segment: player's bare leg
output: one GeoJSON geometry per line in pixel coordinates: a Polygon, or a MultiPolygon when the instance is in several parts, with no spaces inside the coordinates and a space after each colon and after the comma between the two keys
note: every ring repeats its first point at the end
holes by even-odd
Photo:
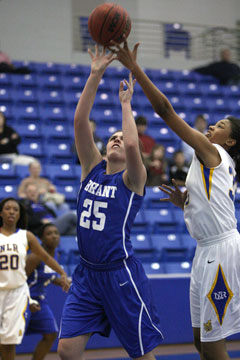
{"type": "Polygon", "coordinates": [[[14,360],[15,358],[15,346],[14,344],[10,345],[3,345],[2,343],[1,348],[1,359],[4,360],[14,360]]]}
{"type": "Polygon", "coordinates": [[[87,335],[83,335],[72,338],[64,338],[59,340],[58,350],[58,354],[59,354],[61,360],[84,360],[84,351],[87,343],[91,335],[92,334],[85,334],[87,335]]]}
{"type": "Polygon", "coordinates": [[[226,342],[223,338],[223,340],[212,342],[202,342],[201,345],[203,357],[204,360],[226,360],[230,359],[229,355],[228,355],[226,347],[226,342]]]}
{"type": "Polygon", "coordinates": [[[33,355],[32,360],[43,360],[44,358],[49,352],[54,342],[57,337],[57,333],[52,333],[48,334],[44,334],[42,338],[35,348],[33,355]]]}
{"type": "Polygon", "coordinates": [[[202,354],[202,348],[201,344],[202,346],[200,339],[200,328],[193,328],[194,342],[194,344],[196,348],[199,353],[200,357],[201,360],[205,360],[205,359],[202,354]]]}
{"type": "Polygon", "coordinates": [[[156,359],[152,351],[148,353],[147,353],[141,357],[136,358],[133,360],[154,360],[156,359]]]}

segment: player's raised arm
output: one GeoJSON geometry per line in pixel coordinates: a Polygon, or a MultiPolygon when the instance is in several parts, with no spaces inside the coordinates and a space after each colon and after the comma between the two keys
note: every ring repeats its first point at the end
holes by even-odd
{"type": "Polygon", "coordinates": [[[95,55],[89,48],[88,52],[92,60],[90,74],[76,108],[74,119],[74,128],[75,142],[78,155],[82,168],[82,178],[83,180],[86,176],[97,163],[101,161],[101,156],[94,142],[92,132],[89,123],[89,117],[95,98],[98,87],[102,77],[106,68],[114,59],[114,55],[111,53],[106,54],[106,50],[104,48],[101,52],[96,44],[95,49],[95,55]]]}
{"type": "Polygon", "coordinates": [[[134,118],[132,113],[131,102],[133,91],[135,81],[133,81],[131,72],[129,78],[129,82],[125,80],[120,83],[119,94],[119,98],[121,103],[122,109],[122,124],[123,138],[126,155],[126,171],[124,174],[124,181],[127,186],[137,193],[141,195],[143,194],[143,190],[146,180],[146,170],[142,160],[139,144],[139,140],[136,126],[134,118]],[[126,86],[126,90],[124,90],[124,83],[126,86]]]}
{"type": "Polygon", "coordinates": [[[216,166],[219,162],[219,156],[216,149],[208,140],[205,136],[188,125],[182,118],[177,115],[168,99],[152,82],[138,64],[136,60],[139,43],[135,45],[132,52],[128,47],[127,40],[122,48],[118,43],[112,42],[115,47],[115,52],[119,61],[131,71],[142,88],[146,96],[147,96],[155,111],[178,136],[184,141],[194,148],[197,154],[202,160],[206,166],[211,167],[216,166]]]}

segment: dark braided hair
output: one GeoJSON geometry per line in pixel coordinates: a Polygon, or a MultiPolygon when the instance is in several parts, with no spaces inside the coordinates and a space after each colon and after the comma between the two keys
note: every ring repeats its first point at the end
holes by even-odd
{"type": "MultiPolygon", "coordinates": [[[[14,198],[13,197],[9,197],[4,199],[0,202],[0,212],[1,212],[6,202],[10,201],[14,201],[19,205],[20,211],[20,216],[18,221],[16,225],[17,228],[23,229],[27,229],[28,221],[27,212],[23,204],[14,198]]],[[[0,215],[0,228],[3,224],[2,223],[2,218],[0,215]]]]}
{"type": "Polygon", "coordinates": [[[240,119],[233,116],[227,116],[227,118],[230,122],[231,126],[231,137],[236,140],[236,144],[230,148],[228,152],[229,154],[233,159],[235,163],[235,166],[237,181],[240,181],[240,119]]]}

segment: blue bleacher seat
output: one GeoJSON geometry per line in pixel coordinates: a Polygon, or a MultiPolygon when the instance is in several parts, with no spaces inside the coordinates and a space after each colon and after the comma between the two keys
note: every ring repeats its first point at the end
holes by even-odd
{"type": "Polygon", "coordinates": [[[61,75],[44,75],[41,74],[37,75],[37,82],[39,87],[43,89],[56,89],[60,90],[63,87],[61,75]]]}
{"type": "Polygon", "coordinates": [[[17,196],[17,185],[2,185],[1,183],[0,188],[0,200],[4,199],[5,198],[12,197],[16,198],[17,196]]]}
{"type": "Polygon", "coordinates": [[[177,274],[181,274],[186,273],[184,274],[189,274],[191,273],[191,269],[192,265],[191,262],[185,261],[183,262],[167,262],[164,264],[165,268],[165,272],[168,273],[177,274]]]}
{"type": "Polygon", "coordinates": [[[107,68],[104,74],[105,77],[110,78],[116,78],[120,81],[124,79],[128,79],[129,77],[129,70],[122,66],[116,66],[118,67],[112,66],[111,66],[107,68]]]}
{"type": "Polygon", "coordinates": [[[119,112],[115,109],[111,109],[106,107],[107,108],[93,108],[90,114],[90,118],[93,119],[94,119],[98,126],[109,126],[117,127],[119,130],[121,127],[121,113],[119,112]]]}
{"type": "Polygon", "coordinates": [[[2,73],[0,73],[0,88],[7,88],[12,87],[12,79],[10,74],[2,73]]]}
{"type": "Polygon", "coordinates": [[[2,105],[0,101],[0,112],[2,112],[9,120],[10,116],[12,119],[13,115],[12,108],[12,104],[7,104],[9,103],[3,104],[2,105]]]}
{"type": "Polygon", "coordinates": [[[148,221],[147,223],[145,216],[143,208],[142,210],[141,208],[137,214],[135,219],[131,230],[131,234],[133,234],[144,235],[149,233],[149,226],[148,221]]]}
{"type": "Polygon", "coordinates": [[[146,262],[142,261],[142,263],[144,270],[147,275],[155,275],[164,274],[165,272],[165,264],[155,261],[150,262],[146,262]]]}
{"type": "Polygon", "coordinates": [[[66,77],[71,76],[83,76],[85,77],[89,75],[91,69],[89,65],[70,64],[61,64],[59,65],[62,75],[66,77]]]}
{"type": "Polygon", "coordinates": [[[14,95],[14,101],[19,104],[21,105],[22,104],[26,105],[30,104],[37,104],[38,102],[37,90],[33,88],[20,88],[22,87],[15,89],[13,93],[14,95]]]}
{"type": "Polygon", "coordinates": [[[178,96],[180,91],[178,84],[176,81],[169,81],[163,82],[165,81],[158,81],[160,82],[155,82],[155,84],[160,90],[162,92],[168,97],[171,96],[178,96]]]}
{"type": "Polygon", "coordinates": [[[178,233],[170,233],[166,234],[160,233],[159,234],[151,235],[152,243],[153,248],[159,253],[159,259],[162,261],[184,261],[188,259],[187,252],[188,254],[188,249],[182,246],[180,239],[180,237],[178,233]]]}
{"type": "Polygon", "coordinates": [[[18,179],[15,171],[15,167],[10,163],[4,162],[0,162],[0,177],[1,185],[17,185],[18,183],[18,179]]]}
{"type": "Polygon", "coordinates": [[[34,123],[28,122],[30,123],[18,123],[14,125],[14,129],[18,132],[22,139],[22,142],[28,141],[32,142],[36,139],[37,140],[41,140],[42,138],[41,126],[34,123]]]}
{"type": "Polygon", "coordinates": [[[162,80],[169,81],[177,80],[176,76],[175,71],[166,69],[154,69],[146,68],[146,73],[154,83],[159,80],[162,81],[162,80]]]}
{"type": "Polygon", "coordinates": [[[55,163],[61,163],[65,162],[70,163],[75,162],[75,159],[72,152],[70,143],[69,143],[65,141],[65,142],[54,143],[54,144],[51,143],[46,145],[47,150],[46,155],[50,162],[54,164],[55,163]]]}
{"type": "Polygon", "coordinates": [[[209,111],[209,110],[204,99],[201,97],[184,96],[186,97],[182,98],[182,101],[184,101],[186,109],[186,111],[191,111],[195,110],[198,113],[204,113],[209,111]]]}
{"type": "Polygon", "coordinates": [[[230,113],[231,111],[232,110],[230,105],[229,104],[228,100],[222,97],[223,98],[212,98],[214,99],[209,98],[205,100],[209,111],[214,113],[219,112],[223,112],[230,113]]]}
{"type": "Polygon", "coordinates": [[[65,91],[63,96],[65,104],[68,106],[73,107],[75,111],[75,109],[82,92],[80,90],[76,89],[75,90],[73,89],[74,90],[69,90],[65,91]]]}
{"type": "Polygon", "coordinates": [[[240,107],[240,99],[238,98],[235,99],[233,100],[234,99],[230,99],[229,102],[229,106],[231,110],[231,112],[230,110],[231,114],[236,114],[234,115],[239,117],[240,107]]]}
{"type": "Polygon", "coordinates": [[[169,206],[165,208],[157,209],[146,209],[144,210],[145,216],[145,218],[148,224],[150,224],[152,231],[152,233],[166,232],[170,231],[175,233],[176,231],[176,221],[173,214],[172,210],[169,206]]]}
{"type": "Polygon", "coordinates": [[[56,63],[51,62],[47,62],[41,63],[36,62],[35,65],[35,72],[36,72],[41,75],[43,74],[50,75],[59,75],[61,72],[60,65],[56,63]]]}
{"type": "Polygon", "coordinates": [[[16,105],[13,107],[13,111],[19,121],[25,120],[30,121],[38,121],[39,119],[39,117],[38,106],[34,104],[28,105],[16,105]]]}
{"type": "Polygon", "coordinates": [[[97,133],[100,138],[103,139],[104,143],[106,144],[111,135],[116,131],[119,130],[119,127],[115,126],[103,126],[99,124],[98,123],[97,133]]]}
{"type": "Polygon", "coordinates": [[[31,142],[21,143],[18,147],[19,153],[25,155],[32,156],[39,159],[40,161],[44,159],[45,155],[42,142],[34,140],[35,141],[31,142]]]}
{"type": "MultiPolygon", "coordinates": [[[[45,134],[45,139],[52,143],[58,143],[64,141],[64,140],[68,141],[72,140],[71,139],[70,127],[68,123],[59,123],[49,124],[46,123],[42,124],[42,133],[45,134]]],[[[73,131],[72,128],[71,131],[73,131]]]]}
{"type": "Polygon", "coordinates": [[[13,91],[9,88],[5,88],[0,86],[0,104],[2,105],[6,103],[12,103],[14,99],[12,92],[13,91]]]}
{"type": "Polygon", "coordinates": [[[16,87],[14,88],[19,88],[21,87],[30,89],[31,88],[35,88],[38,86],[37,82],[37,78],[35,74],[28,74],[26,75],[16,75],[12,76],[12,85],[16,87]]]}
{"type": "Polygon", "coordinates": [[[118,105],[119,105],[119,101],[117,95],[111,93],[103,92],[98,92],[96,95],[94,103],[95,106],[103,107],[115,108],[117,104],[118,105]]]}
{"type": "Polygon", "coordinates": [[[171,203],[161,202],[160,199],[165,197],[165,194],[156,186],[152,187],[148,186],[145,189],[144,206],[145,208],[154,209],[165,208],[169,206],[170,207],[171,207],[171,203]]]}
{"type": "Polygon", "coordinates": [[[197,243],[195,239],[192,238],[189,233],[184,233],[186,234],[181,234],[181,240],[182,246],[188,249],[188,260],[192,261],[192,260],[194,256],[197,243]]]}
{"type": "Polygon", "coordinates": [[[62,106],[51,106],[47,107],[45,106],[41,106],[39,109],[39,115],[42,121],[43,121],[48,124],[53,121],[53,122],[57,122],[61,121],[63,122],[67,122],[67,118],[65,108],[62,106]]]}
{"type": "Polygon", "coordinates": [[[148,234],[132,234],[130,238],[131,240],[132,245],[134,250],[139,251],[144,251],[144,250],[148,251],[153,249],[152,242],[151,244],[151,239],[148,234]]]}
{"type": "Polygon", "coordinates": [[[178,232],[181,233],[185,233],[187,232],[187,228],[184,219],[184,215],[183,210],[178,207],[173,206],[173,213],[177,226],[178,232]]]}
{"type": "Polygon", "coordinates": [[[146,133],[156,140],[156,142],[162,144],[166,142],[174,141],[175,139],[173,131],[168,127],[163,125],[164,126],[159,127],[153,126],[155,127],[151,127],[150,123],[149,125],[146,132],[146,133]]]}
{"type": "Polygon", "coordinates": [[[63,81],[63,83],[65,90],[70,91],[68,90],[82,91],[84,87],[87,80],[87,77],[85,76],[80,76],[68,75],[70,76],[65,76],[62,81],[63,81]]]}
{"type": "Polygon", "coordinates": [[[234,85],[230,85],[232,86],[222,86],[222,91],[225,97],[227,97],[228,99],[232,98],[230,99],[235,99],[235,98],[239,99],[240,97],[240,86],[234,85]]]}
{"type": "Polygon", "coordinates": [[[179,94],[180,92],[181,96],[187,96],[198,97],[202,95],[200,87],[198,84],[191,81],[192,82],[183,82],[178,84],[179,94]]]}
{"type": "Polygon", "coordinates": [[[141,115],[145,116],[147,118],[149,126],[161,126],[165,125],[165,123],[163,119],[155,112],[154,113],[153,109],[143,109],[141,113],[141,115]]]}
{"type": "Polygon", "coordinates": [[[167,23],[163,25],[164,29],[164,49],[165,57],[169,57],[170,53],[170,50],[179,51],[185,51],[187,59],[188,57],[189,59],[190,55],[191,36],[189,32],[184,30],[182,24],[171,23],[167,23]]]}
{"type": "Polygon", "coordinates": [[[78,186],[74,186],[65,184],[65,185],[60,186],[59,184],[57,188],[57,189],[59,193],[61,193],[65,195],[65,200],[72,208],[76,208],[77,201],[77,197],[79,189],[79,187],[78,186]]]}
{"type": "Polygon", "coordinates": [[[197,73],[194,72],[190,70],[186,69],[182,70],[176,71],[174,71],[175,76],[175,80],[176,80],[181,84],[186,83],[184,84],[193,83],[197,83],[197,73]]]}
{"type": "Polygon", "coordinates": [[[59,185],[78,185],[80,180],[81,174],[82,173],[77,173],[76,175],[75,171],[76,167],[72,165],[67,163],[62,163],[64,164],[45,164],[44,169],[45,167],[45,172],[46,176],[50,178],[54,184],[59,185]]]}
{"type": "Polygon", "coordinates": [[[39,102],[48,105],[63,105],[64,103],[63,91],[56,89],[44,89],[39,92],[39,102]]]}
{"type": "Polygon", "coordinates": [[[76,236],[68,236],[64,235],[66,236],[61,236],[59,248],[67,253],[69,253],[71,251],[78,251],[77,239],[76,236]]]}
{"type": "MultiPolygon", "coordinates": [[[[29,167],[25,165],[15,165],[16,176],[20,179],[22,180],[24,178],[29,176],[29,167]]],[[[43,167],[42,169],[41,176],[43,176],[43,167]]]]}
{"type": "Polygon", "coordinates": [[[176,112],[178,112],[185,111],[187,106],[186,105],[184,99],[186,99],[180,96],[171,96],[170,95],[169,100],[171,103],[176,112]]]}
{"type": "Polygon", "coordinates": [[[217,84],[200,84],[199,86],[201,90],[202,96],[206,98],[206,99],[210,97],[218,98],[219,97],[223,97],[223,95],[222,86],[221,86],[217,84]]]}

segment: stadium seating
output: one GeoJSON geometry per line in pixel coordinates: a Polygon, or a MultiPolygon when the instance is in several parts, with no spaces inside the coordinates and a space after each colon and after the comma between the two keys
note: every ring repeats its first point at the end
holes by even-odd
{"type": "MultiPolygon", "coordinates": [[[[20,134],[22,141],[19,147],[19,153],[33,156],[42,162],[42,175],[48,177],[56,186],[58,191],[64,194],[67,202],[72,209],[76,209],[76,202],[81,174],[81,166],[75,164],[76,158],[72,152],[73,136],[73,122],[75,107],[80,96],[90,71],[90,66],[73,64],[41,63],[15,61],[17,66],[27,66],[32,70],[30,75],[0,74],[0,110],[6,115],[8,124],[20,134]]],[[[165,195],[157,188],[147,188],[142,208],[137,215],[132,230],[131,238],[135,254],[141,259],[146,272],[150,274],[177,273],[189,273],[196,248],[196,242],[188,233],[183,217],[183,212],[170,203],[159,201],[165,195]]],[[[178,114],[192,126],[197,114],[202,113],[208,118],[209,125],[231,113],[239,117],[240,103],[240,86],[219,86],[217,80],[210,76],[206,76],[187,70],[179,71],[163,69],[144,69],[158,88],[168,96],[178,114]]],[[[106,71],[100,83],[94,106],[89,116],[97,122],[97,134],[106,142],[113,132],[121,128],[121,110],[118,94],[120,80],[128,77],[129,71],[123,67],[110,66],[106,71]]],[[[140,86],[136,83],[132,103],[134,116],[145,115],[148,121],[148,133],[165,146],[167,159],[171,159],[174,152],[180,148],[180,140],[165,124],[164,120],[155,113],[140,86]]],[[[11,196],[17,197],[17,186],[21,179],[29,175],[28,166],[13,166],[7,162],[0,162],[0,199],[11,196]]],[[[74,237],[61,238],[59,250],[61,262],[67,264],[68,272],[71,275],[79,258],[74,237]]],[[[240,219],[240,191],[236,192],[236,216],[240,219]]]]}

